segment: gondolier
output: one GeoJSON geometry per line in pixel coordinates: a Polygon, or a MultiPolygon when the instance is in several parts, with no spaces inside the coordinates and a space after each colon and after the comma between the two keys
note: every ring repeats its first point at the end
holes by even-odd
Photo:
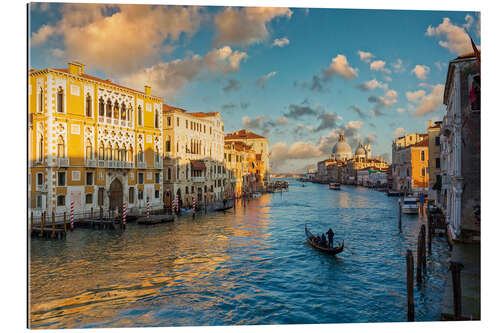
{"type": "Polygon", "coordinates": [[[328,238],[328,247],[333,247],[333,241],[334,233],[330,227],[329,229],[326,234],[327,234],[328,238]]]}
{"type": "Polygon", "coordinates": [[[341,245],[339,242],[337,247],[324,247],[318,244],[319,243],[315,241],[315,238],[313,234],[308,230],[307,226],[305,226],[305,231],[307,242],[314,248],[322,252],[335,255],[342,252],[344,248],[344,241],[342,241],[341,245]]]}

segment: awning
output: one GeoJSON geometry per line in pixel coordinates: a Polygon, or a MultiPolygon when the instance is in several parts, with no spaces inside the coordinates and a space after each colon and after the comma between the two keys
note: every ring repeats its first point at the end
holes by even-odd
{"type": "Polygon", "coordinates": [[[204,171],[206,170],[206,166],[204,162],[199,160],[191,160],[191,166],[192,170],[199,171],[204,171]]]}

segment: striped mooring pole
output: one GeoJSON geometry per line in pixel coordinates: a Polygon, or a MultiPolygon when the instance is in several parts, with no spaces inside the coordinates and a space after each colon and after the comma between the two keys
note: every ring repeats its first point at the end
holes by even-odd
{"type": "Polygon", "coordinates": [[[175,198],[173,198],[172,201],[172,215],[175,215],[175,198]]]}
{"type": "Polygon", "coordinates": [[[193,196],[193,220],[195,217],[196,203],[196,199],[194,195],[193,196]]]}
{"type": "Polygon", "coordinates": [[[148,200],[146,204],[147,206],[147,218],[151,217],[150,216],[150,205],[148,200]]]}
{"type": "Polygon", "coordinates": [[[70,227],[72,231],[74,227],[74,201],[71,201],[70,208],[70,227]]]}
{"type": "Polygon", "coordinates": [[[125,225],[126,223],[127,209],[126,204],[127,203],[123,202],[122,207],[122,224],[125,225]]]}

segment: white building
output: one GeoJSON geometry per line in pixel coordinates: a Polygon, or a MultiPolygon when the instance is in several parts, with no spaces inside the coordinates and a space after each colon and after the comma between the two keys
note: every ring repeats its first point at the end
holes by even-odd
{"type": "Polygon", "coordinates": [[[171,204],[172,199],[177,195],[182,206],[191,206],[195,196],[197,203],[205,202],[209,203],[223,199],[225,185],[227,181],[224,163],[224,125],[219,112],[207,113],[200,112],[190,113],[182,109],[163,104],[163,125],[165,142],[164,149],[164,202],[167,207],[171,204]]]}

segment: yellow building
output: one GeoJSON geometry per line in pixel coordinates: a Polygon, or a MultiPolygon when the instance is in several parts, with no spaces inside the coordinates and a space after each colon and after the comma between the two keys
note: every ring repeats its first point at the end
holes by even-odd
{"type": "Polygon", "coordinates": [[[428,187],[428,179],[427,170],[422,171],[422,167],[420,162],[424,162],[428,161],[428,135],[425,133],[414,133],[412,134],[406,134],[395,139],[392,144],[392,169],[393,189],[399,191],[412,191],[413,185],[411,184],[415,183],[419,189],[423,186],[428,187]],[[421,151],[425,150],[424,156],[417,156],[417,151],[421,151]],[[416,163],[420,165],[412,165],[412,163],[416,163]],[[420,167],[420,170],[416,170],[416,167],[420,167]],[[425,177],[421,175],[425,172],[425,177]],[[411,175],[415,174],[415,179],[411,175]],[[426,144],[422,144],[425,140],[426,144]],[[417,176],[419,172],[421,176],[417,176]],[[410,148],[415,147],[413,150],[410,148]]]}
{"type": "Polygon", "coordinates": [[[100,209],[118,209],[124,201],[131,209],[145,207],[147,199],[153,206],[161,206],[162,176],[162,116],[162,98],[151,95],[151,87],[145,86],[145,91],[138,91],[86,74],[84,65],[73,61],[66,69],[31,69],[29,73],[28,97],[29,115],[29,168],[30,208],[37,214],[43,211],[54,211],[58,213],[69,211],[70,205],[74,201],[75,213],[100,209]]]}

